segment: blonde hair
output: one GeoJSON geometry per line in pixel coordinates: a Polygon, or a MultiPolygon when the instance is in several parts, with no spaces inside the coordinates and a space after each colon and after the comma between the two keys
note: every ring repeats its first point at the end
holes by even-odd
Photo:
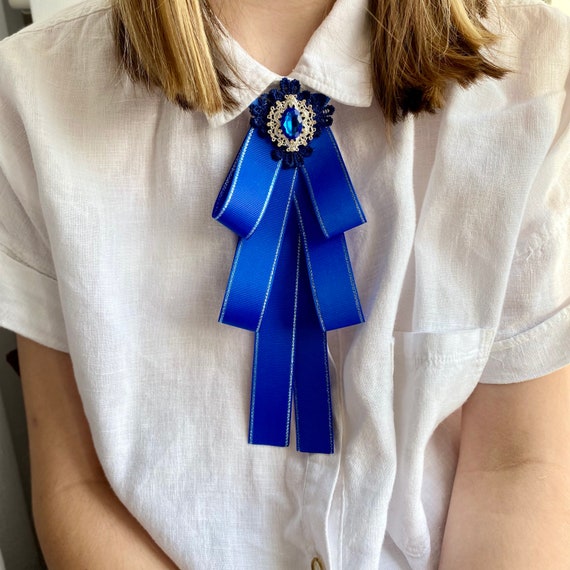
{"type": "MultiPolygon", "coordinates": [[[[369,9],[372,26],[371,51],[371,66],[375,95],[389,124],[395,123],[410,113],[432,112],[444,106],[447,87],[451,81],[466,87],[482,77],[501,78],[506,71],[481,54],[482,49],[492,44],[497,38],[485,28],[481,20],[486,14],[486,0],[369,0],[369,9]]],[[[238,76],[219,45],[222,32],[207,0],[113,0],[113,28],[119,60],[132,80],[161,88],[168,99],[184,109],[198,109],[210,114],[235,106],[230,89],[238,76]]]]}

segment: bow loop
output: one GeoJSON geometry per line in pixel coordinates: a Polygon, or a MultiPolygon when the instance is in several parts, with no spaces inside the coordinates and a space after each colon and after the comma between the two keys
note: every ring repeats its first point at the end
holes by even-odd
{"type": "Polygon", "coordinates": [[[259,135],[255,129],[251,128],[248,133],[224,183],[215,203],[212,217],[243,238],[249,238],[260,222],[264,214],[282,164],[271,159],[271,144],[259,135]]]}
{"type": "MultiPolygon", "coordinates": [[[[242,238],[238,243],[219,319],[223,323],[253,331],[259,330],[271,290],[284,237],[294,190],[299,178],[295,170],[283,171],[278,177],[274,191],[268,193],[267,205],[264,209],[265,214],[260,217],[260,221],[247,239],[242,238]]],[[[237,189],[236,201],[243,201],[245,198],[239,196],[239,190],[247,188],[247,184],[241,184],[237,189]]]]}

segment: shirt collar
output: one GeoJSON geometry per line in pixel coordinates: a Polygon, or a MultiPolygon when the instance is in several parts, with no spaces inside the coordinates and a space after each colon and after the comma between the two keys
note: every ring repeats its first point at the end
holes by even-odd
{"type": "MultiPolygon", "coordinates": [[[[287,76],[291,79],[296,79],[300,81],[303,88],[323,93],[336,102],[357,107],[369,107],[373,97],[370,69],[370,40],[369,19],[366,0],[337,0],[331,11],[311,38],[294,70],[287,76]]],[[[252,58],[235,40],[228,35],[222,39],[222,47],[239,72],[240,77],[247,83],[244,87],[238,79],[238,87],[233,88],[231,93],[237,103],[236,109],[225,111],[207,117],[211,126],[221,126],[241,114],[250,104],[273,84],[280,80],[281,76],[271,71],[252,58]]]]}

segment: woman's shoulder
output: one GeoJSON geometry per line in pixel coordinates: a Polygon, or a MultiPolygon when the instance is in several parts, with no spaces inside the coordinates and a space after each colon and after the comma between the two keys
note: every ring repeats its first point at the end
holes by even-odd
{"type": "Polygon", "coordinates": [[[112,5],[112,0],[83,0],[73,4],[42,20],[31,24],[20,30],[16,33],[0,41],[0,49],[6,49],[6,45],[18,44],[22,42],[29,42],[33,40],[28,36],[33,36],[38,41],[47,36],[46,32],[54,32],[70,31],[85,24],[85,20],[94,17],[100,17],[111,11],[112,5]]]}
{"type": "Polygon", "coordinates": [[[548,4],[541,0],[493,0],[489,7],[486,23],[489,28],[501,38],[507,40],[513,40],[520,45],[525,44],[534,46],[536,53],[541,53],[546,47],[551,48],[553,43],[557,44],[554,51],[550,51],[550,57],[560,57],[565,56],[566,61],[570,61],[570,16],[558,8],[548,4]]]}
{"type": "Polygon", "coordinates": [[[509,13],[515,11],[521,12],[527,10],[534,10],[544,18],[551,18],[565,20],[569,20],[570,16],[557,7],[544,0],[490,0],[488,7],[490,13],[497,12],[509,13]]]}
{"type": "Polygon", "coordinates": [[[497,42],[487,49],[491,59],[510,72],[501,81],[482,80],[479,85],[458,98],[464,106],[469,99],[477,110],[482,105],[486,110],[490,106],[494,108],[507,109],[517,104],[533,102],[538,105],[540,101],[552,108],[557,107],[559,112],[564,104],[569,87],[570,67],[570,16],[541,0],[491,0],[488,13],[484,22],[486,27],[497,36],[497,42]]]}
{"type": "Polygon", "coordinates": [[[76,79],[82,75],[89,75],[90,69],[97,66],[98,61],[109,66],[109,52],[113,47],[113,43],[110,0],[86,0],[67,8],[46,19],[28,26],[16,33],[0,41],[0,90],[20,87],[29,92],[35,82],[49,79],[48,84],[56,85],[60,80],[69,82],[71,73],[76,79]]]}
{"type": "MultiPolygon", "coordinates": [[[[89,31],[90,26],[95,26],[102,20],[106,20],[110,14],[112,7],[111,0],[84,0],[58,12],[50,17],[31,24],[0,41],[0,56],[5,58],[7,53],[10,57],[15,57],[20,50],[27,50],[41,47],[46,51],[50,51],[45,55],[52,57],[59,48],[60,41],[66,43],[73,40],[85,42],[92,39],[84,34],[89,31]]],[[[78,49],[81,44],[74,46],[78,49]]]]}
{"type": "Polygon", "coordinates": [[[94,129],[101,125],[108,124],[110,108],[127,105],[127,101],[133,98],[132,87],[122,72],[114,38],[111,0],[86,0],[63,10],[45,20],[32,24],[0,42],[0,108],[5,114],[11,110],[21,116],[29,136],[38,130],[44,130],[71,119],[86,122],[87,128],[94,129]]]}

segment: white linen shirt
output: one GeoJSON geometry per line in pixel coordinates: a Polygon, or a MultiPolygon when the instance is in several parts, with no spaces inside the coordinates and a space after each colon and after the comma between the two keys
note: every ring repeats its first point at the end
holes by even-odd
{"type": "Polygon", "coordinates": [[[467,90],[451,86],[448,104],[441,113],[408,119],[394,127],[388,143],[380,108],[371,98],[366,0],[338,0],[290,75],[306,88],[328,94],[336,108],[333,130],[369,222],[346,234],[367,323],[329,333],[336,446],[333,456],[247,444],[253,333],[217,323],[237,237],[211,218],[213,203],[248,127],[248,104],[280,78],[253,60],[230,38],[223,43],[250,87],[236,91],[238,110],[209,117],[177,108],[160,93],[134,84],[117,68],[107,0],[89,0],[0,42],[0,325],[54,349],[69,352],[98,457],[118,498],[182,570],[309,569],[315,556],[327,570],[436,569],[458,453],[460,408],[478,383],[512,383],[541,376],[569,364],[570,294],[569,196],[570,165],[569,19],[537,0],[506,5],[487,23],[504,36],[491,56],[513,71],[502,81],[486,79],[467,90]]]}

